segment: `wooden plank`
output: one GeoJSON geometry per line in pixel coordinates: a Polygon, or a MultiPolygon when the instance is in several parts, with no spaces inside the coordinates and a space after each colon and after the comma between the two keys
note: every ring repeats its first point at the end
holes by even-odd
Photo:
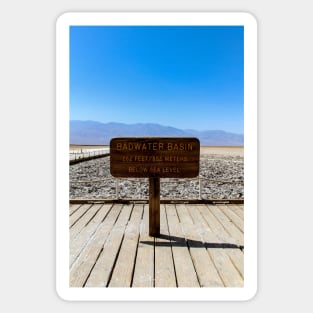
{"type": "Polygon", "coordinates": [[[235,267],[228,253],[226,253],[225,249],[217,247],[216,248],[212,247],[210,247],[210,252],[213,261],[226,287],[243,287],[244,283],[243,279],[240,273],[238,272],[237,267],[235,267]]]}
{"type": "MultiPolygon", "coordinates": [[[[222,208],[223,212],[231,219],[235,226],[236,225],[244,234],[244,214],[243,205],[239,206],[240,205],[229,205],[224,208],[222,208]]],[[[244,278],[244,254],[243,250],[235,249],[227,249],[227,253],[235,266],[243,278],[244,278]]],[[[243,247],[243,242],[241,246],[243,247]]],[[[241,240],[244,240],[244,236],[243,239],[241,240]]]]}
{"type": "Polygon", "coordinates": [[[178,287],[199,287],[199,284],[196,273],[187,245],[184,235],[181,228],[175,207],[175,205],[166,205],[167,217],[168,219],[169,231],[171,239],[172,248],[177,280],[178,287]]]}
{"type": "Polygon", "coordinates": [[[234,224],[243,234],[244,231],[244,224],[243,219],[238,216],[233,209],[234,208],[230,205],[219,205],[218,207],[220,208],[225,215],[229,218],[230,222],[234,224]]]}
{"type": "Polygon", "coordinates": [[[235,213],[244,221],[244,214],[243,205],[232,205],[232,208],[235,213]]]}
{"type": "Polygon", "coordinates": [[[103,249],[100,254],[94,266],[86,283],[85,287],[107,287],[110,280],[110,277],[113,271],[116,259],[117,259],[122,240],[124,235],[124,231],[126,226],[128,222],[132,211],[133,205],[124,205],[118,218],[107,239],[104,244],[103,249]]]}
{"type": "Polygon", "coordinates": [[[166,217],[165,205],[161,205],[160,210],[160,221],[161,219],[160,228],[160,236],[155,239],[155,287],[177,287],[176,277],[172,252],[171,238],[169,234],[167,216],[166,217]]]}
{"type": "Polygon", "coordinates": [[[226,231],[224,227],[217,218],[210,210],[208,205],[200,205],[199,204],[198,209],[209,227],[214,233],[219,243],[231,244],[238,245],[238,243],[236,239],[230,236],[230,234],[226,231]]]}
{"type": "MultiPolygon", "coordinates": [[[[230,250],[229,253],[230,257],[240,273],[241,273],[242,277],[244,277],[244,253],[242,249],[242,251],[234,250],[230,250]]],[[[244,205],[232,205],[231,207],[234,213],[238,215],[241,219],[244,225],[244,205]]],[[[242,229],[244,232],[244,226],[243,224],[242,229]]]]}
{"type": "Polygon", "coordinates": [[[100,204],[94,204],[96,205],[92,205],[84,215],[70,228],[70,241],[72,242],[73,240],[82,229],[86,226],[99,210],[102,205],[100,204]]]}
{"type": "Polygon", "coordinates": [[[134,205],[134,206],[130,220],[127,225],[124,237],[116,263],[114,267],[111,279],[108,287],[131,287],[134,268],[135,261],[137,250],[138,243],[139,233],[143,210],[143,205],[134,205]]]}
{"type": "Polygon", "coordinates": [[[215,205],[208,205],[209,210],[211,210],[211,211],[223,226],[226,231],[228,232],[231,237],[235,239],[236,243],[242,247],[244,243],[244,239],[243,232],[238,229],[230,219],[223,211],[219,205],[213,206],[215,205]]]}
{"type": "Polygon", "coordinates": [[[154,238],[149,236],[149,206],[144,204],[144,211],[143,216],[140,227],[140,234],[135,265],[132,287],[154,287],[154,238]]]}
{"type": "Polygon", "coordinates": [[[219,275],[211,258],[206,249],[205,245],[201,236],[198,229],[202,226],[199,222],[201,216],[193,214],[191,213],[196,210],[193,206],[188,205],[188,210],[187,206],[182,204],[183,205],[176,205],[177,212],[180,220],[182,224],[182,228],[186,238],[196,271],[200,285],[200,287],[224,287],[223,283],[219,275]]]}
{"type": "Polygon", "coordinates": [[[86,212],[91,206],[91,204],[86,204],[82,205],[71,215],[69,219],[69,224],[71,228],[86,212]]]}
{"type": "MultiPolygon", "coordinates": [[[[89,225],[85,226],[77,236],[70,241],[70,267],[81,252],[88,242],[90,240],[100,224],[103,220],[111,208],[111,205],[106,204],[101,207],[101,209],[98,208],[102,205],[93,205],[89,210],[96,211],[98,212],[88,224],[89,225]],[[95,210],[91,210],[94,208],[95,206],[95,210]]],[[[89,214],[87,212],[85,215],[89,214]]]]}
{"type": "Polygon", "coordinates": [[[82,204],[76,204],[70,203],[70,207],[69,210],[71,216],[81,205],[82,204]]]}
{"type": "Polygon", "coordinates": [[[117,219],[122,209],[122,205],[114,205],[105,219],[98,228],[96,232],[90,240],[73,265],[70,271],[70,287],[83,287],[103,248],[103,246],[107,239],[109,234],[117,219]]]}
{"type": "Polygon", "coordinates": [[[210,255],[216,267],[223,282],[226,287],[242,287],[244,283],[243,274],[237,268],[243,268],[243,254],[241,259],[237,256],[240,251],[236,244],[236,240],[232,239],[217,219],[211,212],[207,206],[199,205],[197,207],[207,226],[203,224],[201,229],[202,237],[205,241],[205,244],[210,255]],[[235,253],[236,258],[231,256],[235,253]],[[239,265],[234,263],[239,261],[239,265]]]}
{"type": "Polygon", "coordinates": [[[233,264],[236,268],[237,270],[240,274],[243,280],[244,280],[244,253],[242,250],[238,249],[227,249],[226,253],[227,253],[231,260],[233,264]]]}

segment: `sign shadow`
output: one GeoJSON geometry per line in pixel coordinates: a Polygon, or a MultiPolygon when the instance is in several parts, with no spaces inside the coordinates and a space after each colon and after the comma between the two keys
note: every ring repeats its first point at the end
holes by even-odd
{"type": "Polygon", "coordinates": [[[182,237],[173,236],[173,235],[160,234],[160,235],[156,237],[161,239],[168,240],[169,241],[158,241],[150,240],[152,241],[144,240],[140,241],[140,243],[149,245],[153,245],[163,247],[172,247],[170,246],[179,247],[183,247],[187,246],[190,248],[207,248],[234,249],[238,249],[243,250],[244,246],[234,244],[230,243],[205,242],[197,240],[190,239],[182,237]]]}

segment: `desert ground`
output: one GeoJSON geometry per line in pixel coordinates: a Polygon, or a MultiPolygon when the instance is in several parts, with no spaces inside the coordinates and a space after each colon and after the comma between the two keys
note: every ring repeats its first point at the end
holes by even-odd
{"type": "MultiPolygon", "coordinates": [[[[177,179],[161,178],[161,199],[199,199],[200,196],[203,199],[244,199],[244,147],[200,147],[200,176],[194,179],[177,179]]],[[[70,199],[96,199],[103,198],[107,199],[118,198],[148,199],[148,179],[144,178],[118,179],[118,180],[110,175],[110,156],[74,164],[70,166],[70,199]]],[[[109,146],[94,146],[72,145],[69,149],[76,150],[103,149],[109,146]]]]}
{"type": "Polygon", "coordinates": [[[223,146],[221,147],[217,146],[209,147],[205,146],[201,146],[200,149],[200,154],[204,155],[207,154],[221,155],[230,156],[235,156],[244,157],[244,148],[240,146],[226,146],[228,147],[223,146]]]}

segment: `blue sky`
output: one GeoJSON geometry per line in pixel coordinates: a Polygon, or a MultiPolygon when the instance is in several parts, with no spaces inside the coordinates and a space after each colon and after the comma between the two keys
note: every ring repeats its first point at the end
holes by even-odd
{"type": "Polygon", "coordinates": [[[244,113],[244,29],[240,26],[71,26],[70,31],[70,120],[93,120],[102,122],[145,123],[155,123],[185,129],[208,130],[222,130],[243,134],[244,113]]]}

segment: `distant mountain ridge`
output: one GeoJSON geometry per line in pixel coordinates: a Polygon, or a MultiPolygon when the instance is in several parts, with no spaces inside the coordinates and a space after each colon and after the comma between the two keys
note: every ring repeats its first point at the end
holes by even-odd
{"type": "Polygon", "coordinates": [[[70,144],[93,145],[108,145],[111,139],[115,137],[147,137],[151,136],[168,137],[196,137],[199,139],[202,146],[244,146],[244,135],[227,132],[220,130],[211,130],[199,131],[190,129],[184,130],[168,126],[150,123],[146,123],[128,124],[112,122],[108,123],[103,123],[95,121],[90,121],[70,120],[70,144]]]}

